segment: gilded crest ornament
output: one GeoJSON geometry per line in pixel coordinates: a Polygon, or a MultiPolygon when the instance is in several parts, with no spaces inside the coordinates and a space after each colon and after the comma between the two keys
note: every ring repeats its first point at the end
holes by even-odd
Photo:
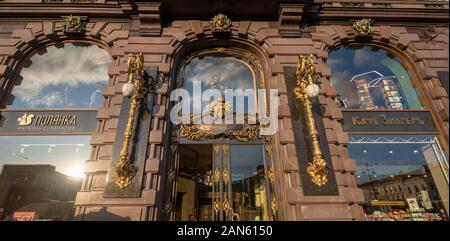
{"type": "Polygon", "coordinates": [[[69,15],[71,16],[62,16],[62,17],[64,21],[64,32],[67,33],[82,33],[84,30],[84,25],[83,20],[81,16],[75,16],[69,15]]]}
{"type": "Polygon", "coordinates": [[[358,35],[363,36],[368,36],[372,34],[373,34],[374,30],[373,25],[374,21],[372,19],[368,18],[362,18],[364,19],[357,20],[357,21],[353,23],[353,28],[357,33],[358,35]]]}
{"type": "Polygon", "coordinates": [[[211,28],[213,32],[231,32],[231,20],[225,15],[221,13],[219,13],[212,18],[210,22],[211,28]]]}

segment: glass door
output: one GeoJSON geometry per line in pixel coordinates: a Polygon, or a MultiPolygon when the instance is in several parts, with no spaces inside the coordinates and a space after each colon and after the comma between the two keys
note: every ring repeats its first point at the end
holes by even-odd
{"type": "Polygon", "coordinates": [[[184,221],[249,221],[270,220],[272,216],[269,204],[270,183],[266,175],[268,171],[265,164],[264,145],[259,144],[224,144],[201,144],[179,145],[176,183],[174,192],[175,196],[174,219],[184,221]]]}

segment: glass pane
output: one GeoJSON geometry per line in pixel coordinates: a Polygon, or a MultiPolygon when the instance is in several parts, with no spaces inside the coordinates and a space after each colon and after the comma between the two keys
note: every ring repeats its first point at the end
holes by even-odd
{"type": "Polygon", "coordinates": [[[96,108],[100,107],[104,99],[102,91],[108,79],[107,70],[111,62],[111,59],[108,53],[95,45],[91,45],[79,43],[67,43],[50,46],[38,52],[25,62],[17,81],[18,85],[13,88],[12,93],[14,97],[13,102],[6,107],[9,108],[29,108],[33,109],[42,108],[96,108]]]}
{"type": "Polygon", "coordinates": [[[241,221],[246,221],[269,220],[269,214],[267,202],[267,191],[265,178],[263,150],[262,145],[230,145],[231,176],[232,184],[232,202],[233,212],[238,214],[241,221]]]}
{"type": "MultiPolygon", "coordinates": [[[[189,62],[184,65],[180,71],[179,76],[183,82],[184,87],[189,93],[191,97],[191,108],[195,113],[199,113],[210,101],[204,101],[201,106],[193,106],[192,99],[194,97],[194,81],[199,81],[201,84],[201,89],[202,93],[208,89],[216,89],[222,94],[222,98],[225,99],[225,95],[226,89],[231,89],[232,92],[239,88],[244,92],[249,89],[252,96],[244,99],[244,93],[240,95],[244,100],[244,107],[243,111],[246,113],[256,113],[256,93],[254,93],[255,87],[255,74],[249,63],[244,60],[238,59],[234,57],[218,56],[210,56],[201,56],[192,58],[189,62]],[[253,99],[249,102],[249,98],[253,99]]],[[[235,97],[234,102],[233,110],[236,111],[236,99],[235,97]]]]}
{"type": "Polygon", "coordinates": [[[0,219],[11,219],[13,215],[18,219],[28,216],[35,220],[69,220],[73,218],[74,212],[74,202],[76,194],[81,188],[84,175],[83,171],[84,163],[89,157],[91,147],[89,143],[91,136],[7,136],[1,136],[0,141],[0,219]]]}
{"type": "Polygon", "coordinates": [[[336,88],[343,108],[354,109],[422,109],[417,92],[411,81],[408,71],[404,68],[399,59],[390,55],[384,50],[368,46],[358,48],[340,48],[339,50],[331,52],[326,63],[332,70],[331,82],[336,88]]]}
{"type": "Polygon", "coordinates": [[[179,147],[180,161],[177,179],[177,187],[176,220],[187,221],[212,221],[212,172],[212,145],[185,145],[179,147]]]}
{"type": "Polygon", "coordinates": [[[349,148],[350,157],[355,160],[357,167],[356,177],[358,185],[363,191],[366,203],[364,207],[368,220],[441,220],[447,218],[449,205],[448,200],[448,184],[445,179],[444,172],[436,155],[436,150],[433,143],[426,140],[434,140],[433,136],[415,135],[401,135],[391,136],[369,135],[365,136],[357,135],[352,135],[351,140],[366,138],[365,141],[372,142],[368,139],[379,141],[383,139],[382,143],[350,143],[349,148]],[[420,142],[416,140],[425,140],[420,142]]]}

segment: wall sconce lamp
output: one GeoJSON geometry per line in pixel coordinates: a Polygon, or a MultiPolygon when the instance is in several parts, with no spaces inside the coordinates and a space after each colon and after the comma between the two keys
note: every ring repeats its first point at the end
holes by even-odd
{"type": "Polygon", "coordinates": [[[134,122],[136,114],[136,111],[140,105],[146,93],[146,89],[144,83],[143,56],[141,52],[139,55],[129,55],[127,65],[128,82],[122,86],[122,91],[123,95],[131,99],[129,114],[124,133],[123,145],[120,154],[120,158],[115,165],[115,173],[116,177],[115,184],[122,189],[128,186],[131,182],[137,171],[137,169],[131,162],[129,158],[130,149],[132,138],[135,133],[134,128],[134,122]]]}
{"type": "Polygon", "coordinates": [[[307,172],[311,177],[311,181],[320,187],[326,185],[328,181],[327,177],[328,169],[326,162],[323,158],[320,146],[318,133],[316,126],[312,109],[312,99],[318,96],[320,89],[318,85],[313,82],[313,78],[315,71],[313,55],[305,55],[299,56],[299,59],[296,73],[297,77],[296,87],[294,90],[296,97],[303,106],[306,118],[306,121],[313,150],[313,161],[308,163],[307,172]]]}

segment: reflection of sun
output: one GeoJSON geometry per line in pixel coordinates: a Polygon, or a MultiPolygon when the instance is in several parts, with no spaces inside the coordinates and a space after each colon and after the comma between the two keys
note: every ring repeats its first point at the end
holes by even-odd
{"type": "Polygon", "coordinates": [[[73,166],[67,169],[67,175],[73,177],[80,178],[84,178],[85,176],[84,171],[82,166],[73,166]]]}

